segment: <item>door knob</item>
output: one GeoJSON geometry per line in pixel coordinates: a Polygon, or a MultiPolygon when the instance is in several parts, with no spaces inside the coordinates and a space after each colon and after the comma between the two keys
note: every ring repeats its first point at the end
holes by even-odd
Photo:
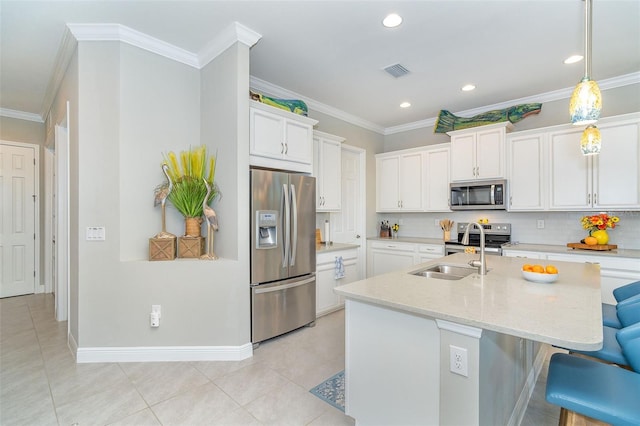
{"type": "Polygon", "coordinates": [[[358,239],[362,237],[358,234],[359,235],[356,235],[357,240],[358,239]]]}

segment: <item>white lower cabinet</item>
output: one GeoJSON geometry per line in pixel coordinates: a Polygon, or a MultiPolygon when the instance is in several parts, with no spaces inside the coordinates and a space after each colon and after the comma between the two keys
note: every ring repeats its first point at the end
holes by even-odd
{"type": "MultiPolygon", "coordinates": [[[[613,296],[613,290],[626,284],[640,280],[640,264],[637,259],[605,256],[565,253],[534,252],[503,249],[503,256],[532,258],[548,264],[555,261],[592,263],[600,265],[601,277],[601,281],[602,303],[616,304],[616,300],[613,296]]],[[[561,277],[563,267],[559,266],[558,268],[561,277]]]]}
{"type": "Polygon", "coordinates": [[[342,308],[344,305],[344,299],[340,296],[334,293],[333,288],[358,280],[357,258],[358,260],[357,249],[350,249],[321,253],[317,255],[316,272],[316,316],[318,317],[342,308]],[[336,268],[336,258],[342,255],[345,275],[343,278],[335,279],[336,268]]]}
{"type": "Polygon", "coordinates": [[[368,265],[367,272],[368,277],[379,275],[405,268],[434,259],[444,256],[444,244],[423,244],[387,241],[374,241],[369,244],[367,260],[368,265]]]}

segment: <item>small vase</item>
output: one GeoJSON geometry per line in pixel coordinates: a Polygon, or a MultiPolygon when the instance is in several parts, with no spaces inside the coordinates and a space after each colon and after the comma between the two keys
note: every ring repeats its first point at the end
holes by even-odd
{"type": "Polygon", "coordinates": [[[198,217],[185,217],[185,236],[192,237],[201,237],[201,229],[202,219],[198,217]]]}
{"type": "Polygon", "coordinates": [[[598,244],[603,245],[608,244],[609,238],[608,234],[606,230],[595,230],[597,231],[592,231],[590,232],[590,236],[592,236],[597,239],[598,244]]]}

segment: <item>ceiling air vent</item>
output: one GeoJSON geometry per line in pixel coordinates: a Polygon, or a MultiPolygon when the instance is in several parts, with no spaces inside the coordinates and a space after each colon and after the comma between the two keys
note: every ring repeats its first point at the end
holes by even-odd
{"type": "Polygon", "coordinates": [[[383,69],[392,76],[396,78],[402,77],[403,76],[409,73],[409,71],[405,67],[400,64],[393,64],[383,69]]]}

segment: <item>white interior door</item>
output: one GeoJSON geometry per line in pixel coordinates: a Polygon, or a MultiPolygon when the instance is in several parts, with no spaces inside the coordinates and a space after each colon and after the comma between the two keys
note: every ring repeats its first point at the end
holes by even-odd
{"type": "Polygon", "coordinates": [[[54,203],[52,223],[53,230],[52,235],[53,248],[52,255],[52,268],[55,297],[56,320],[61,321],[67,320],[69,281],[68,277],[69,271],[69,224],[68,207],[69,199],[68,194],[69,180],[68,161],[68,151],[69,145],[67,128],[56,124],[55,131],[55,149],[53,197],[52,202],[54,203]]]}
{"type": "Polygon", "coordinates": [[[365,237],[365,185],[365,151],[348,145],[343,145],[341,155],[341,212],[331,213],[333,226],[332,233],[332,241],[359,245],[358,254],[358,279],[363,279],[365,275],[366,256],[365,237]]]}
{"type": "Polygon", "coordinates": [[[36,188],[35,184],[36,168],[35,162],[36,156],[35,147],[2,143],[0,147],[0,198],[2,202],[0,220],[0,251],[1,255],[0,292],[0,297],[7,297],[35,293],[36,260],[35,251],[36,244],[35,223],[36,188]]]}

